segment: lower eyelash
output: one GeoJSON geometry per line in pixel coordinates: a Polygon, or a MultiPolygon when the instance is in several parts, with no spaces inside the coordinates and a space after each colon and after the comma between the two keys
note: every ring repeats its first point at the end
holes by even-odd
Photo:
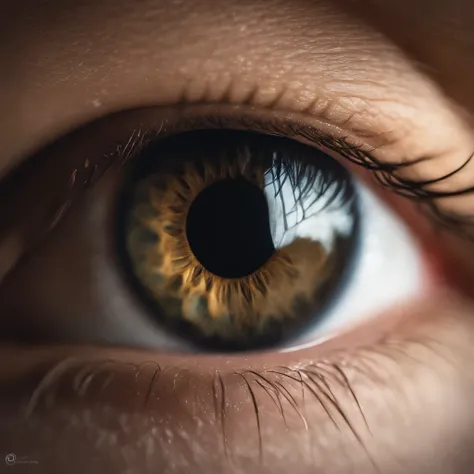
{"type": "MultiPolygon", "coordinates": [[[[304,392],[306,388],[319,402],[336,426],[337,422],[330,412],[330,407],[334,408],[353,431],[354,427],[349,420],[331,387],[337,386],[344,389],[356,403],[367,426],[364,414],[349,380],[342,366],[335,362],[324,361],[316,364],[312,363],[296,368],[285,366],[279,366],[274,369],[237,371],[224,374],[216,370],[212,383],[216,414],[216,418],[223,418],[217,413],[228,405],[226,398],[228,377],[238,377],[244,380],[250,393],[254,390],[253,384],[262,388],[275,403],[270,393],[277,397],[277,403],[283,419],[285,420],[283,401],[287,402],[290,408],[294,410],[307,429],[309,425],[298,401],[291,391],[304,392]]],[[[39,369],[44,374],[38,378],[38,382],[32,390],[24,411],[26,417],[31,417],[36,411],[46,407],[48,399],[59,391],[61,386],[69,386],[72,393],[82,399],[92,391],[94,396],[99,395],[111,385],[114,379],[114,373],[126,372],[135,383],[139,383],[139,377],[147,371],[147,391],[133,391],[137,397],[145,396],[144,407],[148,404],[153,392],[153,388],[162,373],[176,373],[174,378],[188,371],[178,367],[161,367],[157,362],[147,361],[141,364],[126,363],[113,358],[97,360],[83,360],[73,357],[65,357],[46,369],[39,369]]],[[[258,406],[254,408],[258,411],[258,406]]]]}
{"type": "MultiPolygon", "coordinates": [[[[247,370],[224,373],[216,370],[213,376],[209,374],[206,382],[210,387],[216,427],[220,432],[221,448],[226,458],[232,459],[236,450],[229,429],[234,417],[242,410],[245,403],[254,416],[254,421],[248,419],[246,424],[250,438],[254,432],[258,445],[259,462],[265,462],[266,445],[263,431],[267,414],[262,405],[262,394],[268,398],[278,411],[286,430],[290,431],[298,429],[293,417],[299,420],[305,433],[315,433],[315,429],[306,412],[310,404],[315,403],[320,407],[329,425],[320,422],[317,427],[318,436],[330,437],[330,425],[340,437],[349,432],[373,465],[373,460],[365,445],[364,439],[370,432],[364,413],[344,368],[338,362],[323,361],[298,367],[282,366],[264,370],[247,370]],[[359,420],[347,412],[345,407],[350,400],[357,408],[365,429],[361,430],[359,420]],[[234,399],[239,392],[239,400],[234,399]],[[242,406],[237,412],[237,404],[242,406]]],[[[42,375],[33,389],[23,413],[27,420],[49,415],[50,410],[57,410],[67,419],[78,419],[80,411],[75,412],[76,402],[80,408],[89,400],[96,408],[109,406],[111,401],[120,413],[135,412],[137,408],[154,411],[164,395],[163,391],[179,400],[176,384],[177,380],[189,380],[190,372],[184,368],[168,366],[164,367],[153,361],[148,361],[140,364],[123,362],[113,358],[101,360],[83,360],[72,357],[65,357],[45,370],[41,369],[42,375]],[[128,393],[130,397],[121,408],[117,405],[116,393],[128,393]]],[[[199,401],[186,399],[190,406],[199,401]]],[[[194,384],[189,381],[181,383],[194,384]]]]}
{"type": "MultiPolygon", "coordinates": [[[[278,370],[268,370],[259,373],[254,371],[247,372],[255,377],[254,381],[264,380],[269,386],[275,389],[278,387],[285,392],[287,396],[291,395],[288,388],[284,386],[281,380],[288,379],[289,383],[295,383],[300,385],[303,400],[304,398],[304,392],[307,391],[315,398],[336,428],[340,431],[342,430],[336,417],[338,415],[343,422],[350,430],[358,441],[363,444],[362,439],[337,398],[332,387],[336,384],[347,392],[356,404],[366,427],[369,428],[361,406],[348,378],[341,367],[336,363],[322,362],[318,364],[310,364],[300,368],[291,368],[283,366],[279,367],[278,370]],[[280,381],[271,381],[270,377],[280,378],[280,381]]],[[[297,405],[294,397],[291,397],[292,402],[291,407],[296,410],[306,426],[308,425],[297,405]]],[[[282,396],[282,392],[278,392],[274,393],[278,396],[282,396]]],[[[286,397],[287,402],[290,397],[286,397]]],[[[260,382],[260,386],[264,388],[260,382]]]]}

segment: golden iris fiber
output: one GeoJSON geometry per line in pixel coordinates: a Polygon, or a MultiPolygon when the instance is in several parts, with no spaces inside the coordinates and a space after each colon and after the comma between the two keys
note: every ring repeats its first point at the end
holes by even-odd
{"type": "Polygon", "coordinates": [[[184,328],[199,340],[212,341],[222,348],[257,346],[272,340],[282,339],[287,328],[296,325],[320,308],[325,301],[324,295],[318,298],[318,292],[325,291],[334,279],[340,265],[340,253],[336,246],[329,254],[321,243],[306,237],[295,239],[288,244],[276,249],[264,264],[254,272],[237,278],[225,278],[208,270],[204,263],[197,259],[191,248],[186,228],[188,212],[199,194],[221,180],[243,179],[262,190],[265,186],[265,175],[272,166],[274,155],[267,149],[244,144],[234,147],[225,145],[214,148],[205,145],[204,150],[189,149],[189,157],[177,156],[174,167],[148,172],[134,183],[125,228],[125,245],[134,274],[156,305],[160,320],[173,326],[184,328]]]}

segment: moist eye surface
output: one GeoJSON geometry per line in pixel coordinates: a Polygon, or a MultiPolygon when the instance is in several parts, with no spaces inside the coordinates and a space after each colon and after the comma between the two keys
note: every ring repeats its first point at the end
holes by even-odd
{"type": "Polygon", "coordinates": [[[337,296],[351,272],[351,265],[357,246],[359,227],[357,189],[349,172],[333,158],[313,148],[285,138],[241,131],[212,130],[178,134],[154,143],[137,156],[119,195],[116,231],[118,256],[128,282],[146,307],[148,313],[170,336],[183,339],[196,348],[222,351],[253,350],[282,344],[314,326],[324,317],[324,310],[337,296]]]}

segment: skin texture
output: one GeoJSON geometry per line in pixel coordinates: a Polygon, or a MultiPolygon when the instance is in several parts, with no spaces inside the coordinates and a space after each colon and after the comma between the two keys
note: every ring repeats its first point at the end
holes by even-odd
{"type": "MultiPolygon", "coordinates": [[[[430,271],[425,291],[412,301],[405,301],[314,347],[292,352],[217,356],[179,353],[155,348],[157,334],[129,292],[110,293],[118,285],[108,233],[114,193],[120,186],[121,169],[117,162],[85,192],[82,185],[91,165],[101,171],[100,157],[120,146],[127,155],[127,140],[140,126],[156,128],[180,123],[181,118],[209,112],[268,120],[285,117],[369,148],[380,163],[405,163],[425,156],[430,159],[399,169],[399,178],[430,180],[443,176],[462,165],[474,151],[472,78],[474,66],[472,22],[474,9],[470,2],[394,1],[146,1],[3,1],[0,8],[1,61],[0,174],[4,179],[0,200],[0,314],[3,319],[0,378],[0,445],[4,452],[28,457],[12,467],[16,472],[167,473],[371,473],[467,473],[472,471],[474,434],[473,380],[474,334],[472,241],[458,237],[455,230],[436,230],[413,203],[379,191],[418,237],[430,271]],[[28,159],[27,171],[11,174],[15,167],[28,159]]],[[[458,173],[429,187],[438,192],[473,186],[472,160],[458,173]]],[[[460,196],[434,199],[439,209],[467,217],[472,209],[472,192],[460,196]]]]}

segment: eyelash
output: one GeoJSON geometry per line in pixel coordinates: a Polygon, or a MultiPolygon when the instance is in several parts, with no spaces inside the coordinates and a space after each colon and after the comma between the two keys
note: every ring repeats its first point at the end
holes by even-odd
{"type": "MultiPolygon", "coordinates": [[[[231,391],[228,387],[229,383],[238,379],[242,381],[240,385],[249,395],[249,402],[254,410],[260,456],[263,452],[260,405],[255,391],[262,390],[269,397],[281,416],[283,422],[287,428],[291,409],[307,430],[311,427],[304,409],[305,392],[315,397],[328,419],[339,432],[344,424],[365,451],[365,446],[360,432],[355,428],[354,415],[347,412],[347,403],[354,403],[366,429],[371,431],[349,373],[351,370],[363,370],[360,375],[376,378],[373,369],[357,368],[356,364],[349,366],[336,358],[332,361],[328,360],[307,363],[296,367],[280,365],[270,369],[250,369],[239,371],[220,372],[216,370],[213,375],[209,374],[210,391],[213,401],[215,418],[220,425],[224,452],[230,451],[232,447],[227,445],[227,419],[229,415],[228,398],[231,391]],[[299,392],[303,394],[300,398],[295,395],[299,392]]],[[[68,391],[78,399],[84,400],[90,392],[96,403],[100,400],[107,401],[106,390],[111,388],[112,384],[125,380],[127,385],[132,384],[139,385],[141,377],[149,380],[142,391],[135,390],[137,401],[142,397],[144,406],[149,405],[157,395],[153,392],[162,374],[176,372],[172,377],[174,381],[184,371],[176,366],[162,366],[155,361],[148,361],[141,363],[125,362],[115,359],[83,360],[66,357],[57,362],[47,366],[36,384],[32,387],[29,399],[25,408],[25,416],[29,418],[47,406],[47,400],[51,395],[56,396],[59,391],[68,391]]]]}
{"type": "Polygon", "coordinates": [[[336,137],[322,132],[314,127],[282,120],[268,120],[245,116],[228,116],[208,114],[200,116],[186,117],[179,122],[168,128],[169,124],[165,122],[157,129],[148,129],[144,127],[140,127],[134,130],[124,143],[117,145],[115,150],[111,153],[105,154],[103,158],[105,163],[100,165],[100,171],[96,172],[97,165],[91,171],[91,176],[83,186],[88,187],[93,184],[112,163],[118,161],[123,165],[139,154],[154,141],[164,138],[169,135],[191,130],[218,129],[244,129],[256,132],[290,138],[301,138],[309,141],[312,145],[330,150],[358,165],[373,171],[386,170],[388,166],[377,162],[370,152],[361,146],[350,143],[349,138],[336,137]]]}
{"type": "Polygon", "coordinates": [[[449,230],[468,240],[474,240],[474,233],[465,227],[472,224],[467,216],[457,215],[453,212],[441,211],[432,200],[438,198],[458,196],[474,192],[474,187],[450,191],[438,191],[425,189],[427,186],[441,182],[462,171],[474,156],[474,152],[455,170],[435,179],[418,181],[413,179],[401,178],[395,174],[399,170],[432,159],[432,157],[415,158],[402,163],[382,163],[374,157],[373,153],[377,148],[369,149],[365,146],[352,143],[350,137],[340,137],[328,134],[308,125],[287,120],[275,119],[270,120],[242,115],[238,116],[228,116],[209,113],[198,116],[186,116],[177,123],[170,126],[167,122],[162,123],[159,129],[149,129],[142,127],[135,129],[124,144],[118,145],[115,151],[104,156],[105,164],[97,174],[95,166],[85,187],[92,185],[113,162],[118,161],[123,164],[136,156],[153,141],[184,131],[210,128],[223,129],[244,129],[267,134],[307,140],[312,145],[330,150],[352,163],[372,172],[375,181],[379,185],[390,190],[403,197],[417,202],[420,211],[428,216],[438,228],[449,230]]]}

